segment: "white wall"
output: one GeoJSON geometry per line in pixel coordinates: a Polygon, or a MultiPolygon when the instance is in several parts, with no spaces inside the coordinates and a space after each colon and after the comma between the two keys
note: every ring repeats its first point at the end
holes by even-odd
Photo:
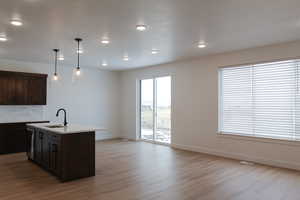
{"type": "Polygon", "coordinates": [[[137,103],[136,90],[137,79],[154,76],[159,76],[168,74],[172,74],[172,145],[179,148],[186,149],[229,157],[254,161],[274,165],[291,168],[300,169],[300,142],[288,142],[266,139],[254,139],[236,136],[222,136],[217,134],[218,126],[218,67],[223,66],[276,60],[278,59],[300,57],[300,41],[295,42],[251,49],[229,53],[203,57],[193,60],[173,63],[141,69],[122,72],[121,76],[122,94],[122,129],[123,137],[133,139],[138,138],[138,134],[136,119],[136,105],[137,103]]]}
{"type": "Polygon", "coordinates": [[[47,87],[48,85],[47,106],[0,106],[0,113],[2,117],[0,117],[0,122],[11,121],[49,120],[52,122],[62,122],[63,118],[62,114],[58,119],[55,115],[58,108],[67,108],[69,123],[104,127],[108,129],[108,131],[102,132],[97,132],[97,139],[119,137],[120,131],[119,123],[120,125],[119,110],[120,76],[118,72],[100,71],[99,69],[87,68],[82,67],[82,75],[80,78],[74,77],[73,68],[68,66],[59,66],[58,71],[60,77],[60,81],[53,81],[52,76],[54,67],[51,65],[36,63],[21,62],[6,60],[0,60],[0,70],[18,71],[49,74],[47,87]]]}

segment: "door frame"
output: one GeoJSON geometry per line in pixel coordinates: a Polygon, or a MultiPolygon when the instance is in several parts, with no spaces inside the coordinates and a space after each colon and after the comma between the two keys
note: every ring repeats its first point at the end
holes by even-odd
{"type": "Polygon", "coordinates": [[[139,141],[143,141],[155,144],[157,144],[169,146],[172,144],[173,121],[172,122],[173,104],[173,97],[172,99],[173,93],[173,76],[170,74],[164,74],[166,75],[151,76],[147,76],[140,78],[136,80],[137,89],[136,94],[137,94],[137,98],[136,111],[137,115],[136,120],[137,121],[136,126],[137,133],[136,134],[139,141]],[[154,125],[155,127],[157,123],[155,121],[157,118],[155,113],[157,113],[156,109],[156,87],[157,85],[156,80],[157,78],[161,78],[164,77],[170,77],[171,81],[171,86],[170,90],[171,94],[171,106],[170,110],[171,124],[170,139],[170,143],[166,143],[158,141],[155,140],[155,132],[156,128],[154,127],[153,128],[153,140],[150,140],[142,139],[141,134],[141,128],[142,130],[141,121],[141,89],[142,91],[141,84],[142,80],[153,79],[153,105],[155,110],[153,115],[153,119],[154,125]]]}

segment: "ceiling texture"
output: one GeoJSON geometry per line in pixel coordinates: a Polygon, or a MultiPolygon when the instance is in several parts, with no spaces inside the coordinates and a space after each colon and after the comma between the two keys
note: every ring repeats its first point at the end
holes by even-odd
{"type": "Polygon", "coordinates": [[[53,48],[59,48],[66,59],[59,64],[70,65],[76,65],[76,46],[75,37],[83,38],[82,47],[84,52],[81,57],[81,66],[94,67],[111,70],[123,70],[161,64],[195,57],[272,44],[296,40],[300,40],[300,0],[294,0],[0,0],[0,33],[6,34],[8,41],[0,43],[0,59],[9,59],[21,61],[48,63],[54,63],[53,48]],[[24,25],[20,27],[12,26],[9,21],[13,18],[20,18],[24,25]],[[135,29],[137,24],[146,24],[149,28],[144,32],[139,32],[135,29]],[[201,49],[197,47],[199,41],[207,42],[207,48],[201,49]],[[104,37],[109,38],[110,44],[102,45],[100,40],[104,37]],[[152,48],[159,49],[159,53],[154,55],[150,54],[152,48]],[[122,59],[125,54],[131,59],[127,62],[122,59]],[[103,61],[107,62],[108,66],[100,66],[103,61]]]}

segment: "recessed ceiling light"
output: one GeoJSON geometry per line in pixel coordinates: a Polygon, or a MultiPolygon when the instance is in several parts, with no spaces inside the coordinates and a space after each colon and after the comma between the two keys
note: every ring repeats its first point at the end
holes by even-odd
{"type": "Polygon", "coordinates": [[[203,48],[207,47],[206,43],[202,42],[198,44],[198,48],[203,48]]]}
{"type": "Polygon", "coordinates": [[[147,28],[147,26],[145,25],[139,24],[141,25],[136,25],[136,30],[141,31],[145,31],[147,28]]]}
{"type": "Polygon", "coordinates": [[[58,60],[63,61],[64,60],[64,56],[62,55],[61,54],[58,58],[58,60]]]}
{"type": "Polygon", "coordinates": [[[157,49],[152,49],[151,53],[154,54],[158,54],[159,52],[159,50],[157,49]]]}
{"type": "Polygon", "coordinates": [[[10,21],[11,25],[16,26],[22,26],[23,25],[22,21],[17,19],[14,19],[10,21]]]}
{"type": "Polygon", "coordinates": [[[105,38],[104,37],[101,41],[102,44],[109,44],[110,43],[109,39],[105,38]]]}
{"type": "Polygon", "coordinates": [[[0,41],[3,42],[7,41],[7,37],[4,35],[0,35],[0,41]]]}
{"type": "Polygon", "coordinates": [[[103,60],[102,65],[103,66],[107,66],[108,65],[106,61],[105,63],[103,60]]]}
{"type": "Polygon", "coordinates": [[[129,61],[129,57],[128,56],[124,56],[123,59],[125,61],[129,61]]]}

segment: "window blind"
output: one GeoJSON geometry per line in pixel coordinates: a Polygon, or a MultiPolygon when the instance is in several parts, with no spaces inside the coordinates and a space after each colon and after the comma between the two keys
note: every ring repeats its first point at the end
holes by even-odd
{"type": "Polygon", "coordinates": [[[219,77],[220,85],[219,100],[220,104],[219,109],[219,127],[221,133],[228,134],[235,134],[260,137],[278,138],[283,139],[296,140],[300,139],[300,99],[298,86],[300,77],[299,60],[289,60],[287,61],[275,62],[235,67],[221,68],[219,71],[219,77]]]}

